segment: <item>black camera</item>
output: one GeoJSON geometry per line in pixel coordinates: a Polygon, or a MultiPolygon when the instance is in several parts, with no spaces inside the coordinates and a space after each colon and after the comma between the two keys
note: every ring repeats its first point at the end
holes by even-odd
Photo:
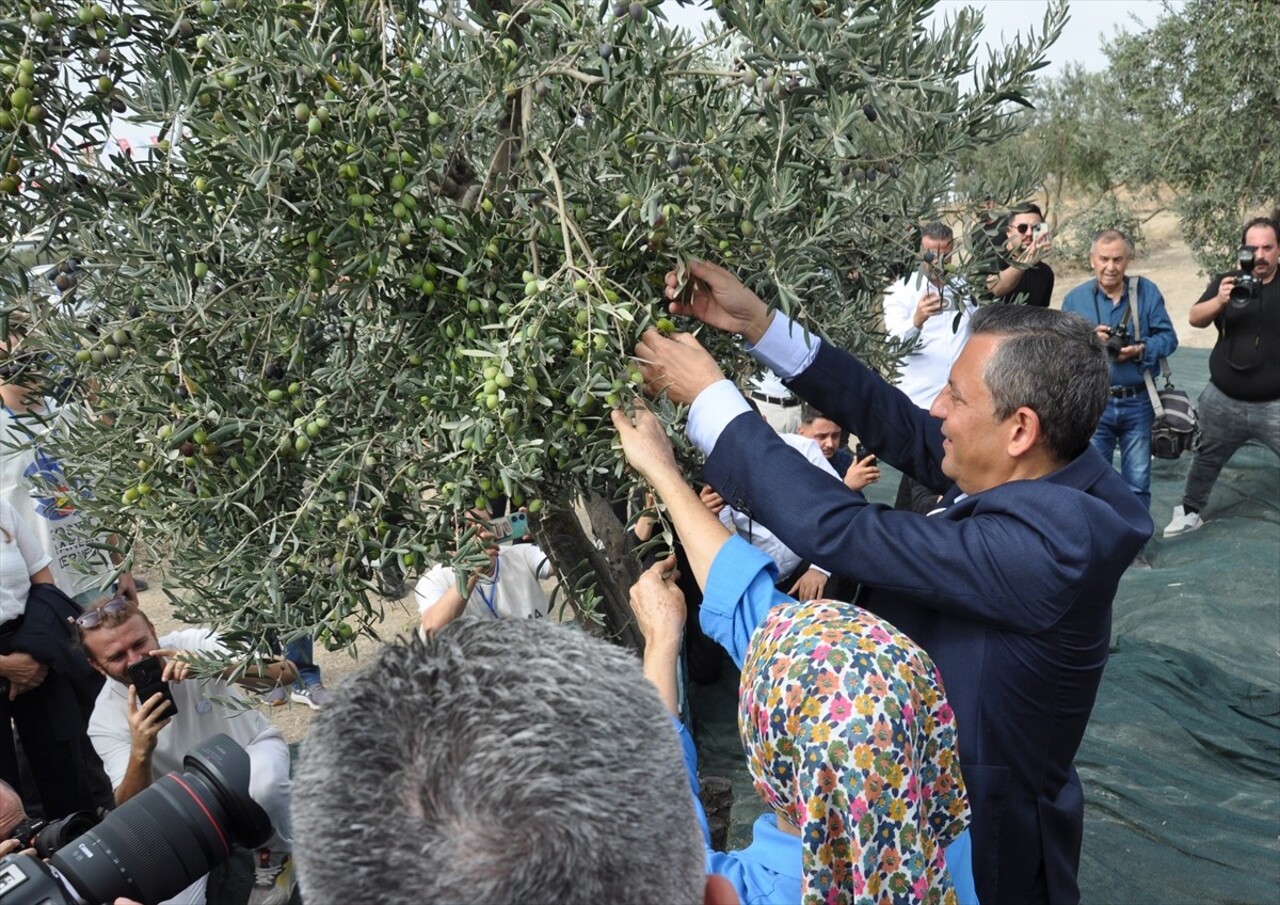
{"type": "Polygon", "coordinates": [[[19,841],[23,849],[32,848],[40,858],[48,858],[56,851],[98,824],[99,818],[92,811],[79,811],[57,820],[50,821],[42,818],[28,818],[14,828],[10,838],[19,841]]]}
{"type": "Polygon", "coordinates": [[[1134,338],[1125,326],[1108,328],[1109,336],[1105,343],[1106,352],[1109,358],[1116,359],[1124,348],[1134,344],[1134,338]]]}
{"type": "Polygon", "coordinates": [[[1232,288],[1229,294],[1229,301],[1235,307],[1243,307],[1251,301],[1260,297],[1261,289],[1261,282],[1251,274],[1256,264],[1256,257],[1254,248],[1247,246],[1242,246],[1238,253],[1238,266],[1242,274],[1236,277],[1232,288]]]}
{"type": "Polygon", "coordinates": [[[184,759],[184,773],[169,773],[110,813],[102,822],[63,844],[45,862],[24,853],[0,858],[0,904],[9,905],[76,905],[110,902],[121,896],[144,902],[160,902],[176,894],[229,858],[233,843],[254,849],[266,841],[271,831],[270,820],[260,806],[249,797],[250,759],[244,749],[229,737],[220,733],[193,749],[184,759]]]}

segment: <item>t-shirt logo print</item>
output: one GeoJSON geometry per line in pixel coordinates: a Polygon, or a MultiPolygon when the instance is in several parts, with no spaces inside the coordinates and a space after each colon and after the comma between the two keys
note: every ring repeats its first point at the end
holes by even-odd
{"type": "Polygon", "coordinates": [[[33,485],[49,493],[49,495],[35,497],[35,510],[38,515],[51,521],[60,521],[73,515],[75,510],[61,466],[58,460],[40,451],[36,451],[34,462],[24,470],[23,474],[33,485]]]}

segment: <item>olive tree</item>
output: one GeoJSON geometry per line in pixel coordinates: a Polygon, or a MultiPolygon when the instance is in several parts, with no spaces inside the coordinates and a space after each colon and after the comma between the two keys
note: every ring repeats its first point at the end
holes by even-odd
{"type": "Polygon", "coordinates": [[[722,260],[779,307],[812,320],[839,342],[882,360],[877,291],[914,251],[913,229],[951,189],[958,154],[1008,139],[1007,104],[1022,100],[1066,14],[1055,4],[1039,32],[1013,40],[979,64],[980,15],[969,9],[929,26],[930,0],[718,2],[716,23],[697,39],[666,26],[661,1],[604,4],[567,0],[284,2],[137,0],[112,4],[6,0],[1,148],[4,219],[61,263],[63,295],[43,337],[54,357],[48,378],[96,412],[60,450],[80,505],[129,550],[146,543],[167,551],[180,616],[214,623],[247,648],[274,634],[316,633],[335,647],[379,624],[378,569],[413,571],[429,560],[477,561],[474,538],[456,547],[455,516],[501,497],[528,507],[577,601],[622,614],[629,559],[601,500],[627,497],[631,483],[617,452],[607,412],[634,397],[640,379],[627,354],[644,328],[672,329],[660,306],[662,276],[691,256],[722,260]],[[108,139],[122,121],[154,124],[156,144],[130,154],[108,139]],[[607,545],[603,554],[574,514],[584,498],[607,545]]]}
{"type": "Polygon", "coordinates": [[[1151,28],[1134,34],[1120,34],[1106,46],[1116,119],[1115,134],[1123,151],[1116,157],[1129,184],[1172,189],[1184,236],[1202,266],[1211,271],[1223,270],[1238,242],[1243,220],[1273,210],[1280,198],[1275,162],[1280,149],[1280,88],[1275,77],[1275,63],[1280,47],[1280,17],[1270,0],[1190,0],[1176,9],[1165,3],[1163,14],[1151,28]]]}

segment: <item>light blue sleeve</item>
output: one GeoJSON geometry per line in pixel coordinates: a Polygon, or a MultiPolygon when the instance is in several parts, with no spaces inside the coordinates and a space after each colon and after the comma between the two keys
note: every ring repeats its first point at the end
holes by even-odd
{"type": "Polygon", "coordinates": [[[816,357],[820,339],[812,335],[802,326],[794,322],[780,312],[776,312],[774,318],[759,342],[753,346],[748,344],[745,349],[757,360],[768,367],[783,380],[793,378],[808,368],[816,357]]]}
{"type": "Polygon", "coordinates": [[[699,786],[697,775],[696,746],[685,725],[677,717],[672,718],[681,746],[684,763],[691,790],[695,811],[704,844],[706,872],[724,876],[733,886],[740,902],[748,902],[749,886],[745,869],[735,854],[718,852],[712,848],[708,821],[699,797],[699,786]]]}
{"type": "Polygon", "coordinates": [[[721,548],[710,567],[700,612],[700,624],[707,635],[724,647],[737,667],[741,667],[754,632],[772,608],[793,599],[773,587],[777,576],[776,566],[770,557],[735,534],[721,548]]]}
{"type": "Polygon", "coordinates": [[[945,856],[948,870],[953,881],[959,905],[979,905],[973,873],[972,862],[972,845],[970,831],[967,827],[952,843],[945,848],[945,856]]]}

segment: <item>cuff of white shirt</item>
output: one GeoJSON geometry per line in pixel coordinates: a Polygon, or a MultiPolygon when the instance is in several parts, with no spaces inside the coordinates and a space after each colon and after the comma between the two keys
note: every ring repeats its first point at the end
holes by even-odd
{"type": "Polygon", "coordinates": [[[793,378],[808,368],[816,356],[820,339],[780,312],[776,312],[770,325],[756,345],[747,344],[746,350],[756,359],[767,366],[783,379],[793,378]]]}
{"type": "Polygon", "coordinates": [[[688,415],[687,432],[690,439],[706,456],[710,454],[723,431],[732,420],[751,408],[731,380],[723,379],[701,391],[691,405],[688,415]]]}

